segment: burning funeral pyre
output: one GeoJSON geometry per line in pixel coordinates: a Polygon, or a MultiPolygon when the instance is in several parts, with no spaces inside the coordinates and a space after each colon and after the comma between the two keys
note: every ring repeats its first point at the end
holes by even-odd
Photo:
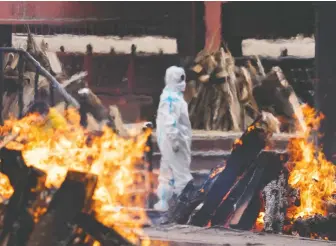
{"type": "Polygon", "coordinates": [[[269,137],[277,129],[277,121],[272,114],[263,112],[254,123],[252,123],[239,139],[235,141],[231,154],[225,163],[212,170],[202,187],[196,187],[192,180],[187,186],[161,221],[161,223],[186,223],[198,226],[223,226],[237,229],[252,230],[299,235],[306,237],[335,240],[335,228],[336,216],[334,195],[336,190],[335,177],[335,166],[326,160],[314,141],[317,129],[323,116],[317,114],[311,107],[305,106],[301,109],[304,113],[305,131],[301,131],[299,136],[290,140],[287,151],[282,153],[267,150],[269,137]],[[202,204],[199,210],[194,209],[202,204]]]}
{"type": "Polygon", "coordinates": [[[19,120],[7,120],[1,130],[2,136],[17,136],[11,141],[2,140],[8,144],[0,150],[1,160],[1,190],[2,202],[9,202],[4,208],[4,216],[0,241],[9,240],[9,245],[56,245],[61,242],[67,242],[88,243],[88,238],[84,231],[103,245],[129,245],[133,243],[138,243],[140,231],[135,230],[146,222],[146,216],[142,209],[132,212],[122,209],[129,206],[145,208],[145,197],[135,192],[143,182],[139,170],[149,132],[142,133],[130,138],[121,138],[108,128],[104,128],[102,132],[94,135],[87,132],[80,124],[80,116],[76,111],[69,109],[71,120],[55,128],[49,120],[36,113],[31,114],[19,120]]]}
{"type": "Polygon", "coordinates": [[[43,42],[39,48],[30,33],[27,42],[27,53],[38,61],[46,72],[39,74],[40,68],[18,54],[10,53],[4,54],[4,77],[5,91],[3,101],[2,119],[6,119],[0,129],[1,140],[0,144],[1,176],[0,188],[1,200],[0,244],[9,246],[40,245],[87,245],[145,245],[149,242],[139,229],[142,225],[147,223],[147,217],[144,211],[147,187],[145,187],[146,167],[144,160],[150,129],[143,131],[129,131],[123,128],[121,119],[117,119],[119,113],[115,106],[105,107],[94,93],[86,87],[85,79],[86,73],[76,74],[70,78],[63,72],[56,56],[46,51],[43,42]],[[54,87],[49,86],[51,74],[57,77],[61,83],[54,87]],[[74,106],[64,99],[64,94],[73,97],[74,106]],[[125,209],[129,207],[143,208],[134,210],[125,209]]]}

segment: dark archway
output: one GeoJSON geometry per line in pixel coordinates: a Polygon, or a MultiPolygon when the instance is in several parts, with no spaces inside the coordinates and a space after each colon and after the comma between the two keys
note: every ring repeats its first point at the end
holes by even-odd
{"type": "Polygon", "coordinates": [[[335,108],[336,102],[336,50],[335,46],[336,42],[336,33],[334,29],[336,22],[336,2],[322,2],[317,4],[316,5],[316,40],[315,53],[317,73],[317,107],[325,116],[325,120],[322,121],[321,132],[323,135],[321,144],[323,144],[323,149],[325,154],[328,159],[336,163],[336,156],[334,155],[336,152],[336,112],[335,108]]]}

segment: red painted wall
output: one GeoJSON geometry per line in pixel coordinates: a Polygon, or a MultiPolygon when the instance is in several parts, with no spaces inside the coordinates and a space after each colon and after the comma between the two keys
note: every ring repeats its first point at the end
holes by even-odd
{"type": "Polygon", "coordinates": [[[0,1],[0,24],[34,24],[32,23],[55,24],[70,23],[76,21],[113,20],[133,20],[135,21],[140,19],[147,20],[153,20],[172,19],[181,16],[185,13],[187,4],[182,2],[181,5],[179,2],[179,8],[176,7],[176,3],[168,2],[128,2],[116,1],[102,2],[98,1],[94,2],[72,1],[40,1],[0,1]]]}
{"type": "Polygon", "coordinates": [[[221,28],[222,22],[221,18],[222,18],[221,14],[222,10],[222,1],[211,1],[207,2],[204,2],[205,6],[205,18],[206,34],[205,49],[209,50],[210,51],[214,51],[219,49],[221,42],[221,34],[222,30],[221,28]]]}
{"type": "Polygon", "coordinates": [[[60,23],[65,21],[71,22],[75,20],[77,21],[81,19],[93,17],[98,17],[103,18],[107,16],[102,16],[103,13],[99,10],[94,2],[68,2],[66,1],[62,2],[56,1],[52,2],[20,1],[11,2],[5,1],[0,1],[0,24],[19,24],[34,23],[55,24],[60,23]]]}

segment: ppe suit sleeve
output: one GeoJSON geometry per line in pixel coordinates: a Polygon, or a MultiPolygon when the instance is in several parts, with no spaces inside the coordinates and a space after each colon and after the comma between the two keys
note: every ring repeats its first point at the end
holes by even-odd
{"type": "Polygon", "coordinates": [[[179,99],[175,99],[171,100],[168,99],[163,105],[164,117],[165,132],[167,135],[168,139],[169,139],[174,143],[176,143],[178,139],[178,130],[177,126],[178,120],[180,116],[180,104],[179,99]]]}

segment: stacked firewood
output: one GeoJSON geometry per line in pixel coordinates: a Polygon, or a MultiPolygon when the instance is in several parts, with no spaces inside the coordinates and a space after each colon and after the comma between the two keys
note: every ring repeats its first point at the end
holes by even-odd
{"type": "Polygon", "coordinates": [[[298,118],[302,117],[302,113],[299,108],[299,101],[293,89],[286,80],[282,70],[278,67],[274,67],[266,74],[259,58],[257,57],[252,61],[247,62],[246,66],[239,67],[235,65],[235,61],[230,52],[221,48],[218,52],[211,53],[203,50],[197,55],[192,64],[185,65],[187,73],[188,84],[185,95],[186,100],[189,102],[189,113],[193,129],[233,131],[239,131],[243,130],[255,120],[262,110],[272,113],[277,117],[285,118],[280,122],[287,122],[282,126],[282,130],[294,131],[294,119],[293,115],[298,118]]]}
{"type": "MultiPolygon", "coordinates": [[[[83,125],[93,131],[99,130],[105,125],[111,127],[122,135],[128,134],[122,123],[120,112],[116,106],[112,105],[108,108],[105,107],[97,96],[88,88],[85,80],[87,73],[81,72],[70,77],[65,72],[56,54],[47,50],[47,45],[43,42],[38,46],[33,37],[29,32],[27,40],[27,52],[33,57],[52,75],[58,80],[63,88],[79,102],[81,115],[84,116],[83,125]]],[[[3,99],[3,105],[2,118],[7,119],[11,116],[19,116],[19,92],[18,88],[22,85],[23,95],[23,115],[27,114],[36,102],[35,93],[35,79],[37,72],[36,67],[28,62],[23,63],[23,84],[20,83],[19,72],[20,59],[18,54],[9,53],[4,56],[5,91],[3,99]]],[[[39,74],[38,80],[37,101],[46,103],[50,105],[50,84],[47,78],[39,74]]],[[[72,105],[67,105],[62,96],[57,90],[54,90],[54,106],[61,112],[72,105]]]]}
{"type": "MultiPolygon", "coordinates": [[[[234,144],[230,155],[223,165],[219,166],[211,171],[208,178],[200,188],[190,181],[176,201],[170,208],[166,216],[165,215],[160,223],[172,223],[189,224],[197,226],[222,226],[227,225],[232,228],[250,230],[254,225],[262,206],[260,196],[263,189],[273,181],[277,180],[283,170],[287,157],[285,153],[280,153],[263,150],[273,133],[278,131],[279,123],[277,119],[270,113],[263,112],[248,128],[234,144]],[[203,203],[200,210],[196,211],[196,207],[203,203]]],[[[277,217],[273,216],[271,204],[269,206],[270,212],[267,210],[271,217],[269,221],[272,225],[278,222],[277,217]]],[[[268,204],[270,201],[267,196],[266,201],[268,204]]],[[[275,188],[269,188],[269,190],[275,190],[275,188]]]]}

